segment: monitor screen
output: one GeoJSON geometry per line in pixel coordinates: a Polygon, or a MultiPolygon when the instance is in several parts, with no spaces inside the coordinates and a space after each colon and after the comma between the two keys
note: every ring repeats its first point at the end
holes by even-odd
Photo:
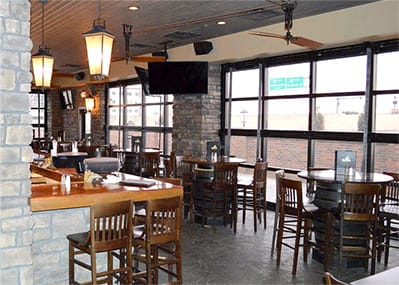
{"type": "Polygon", "coordinates": [[[154,62],[148,64],[149,86],[149,90],[150,94],[208,94],[208,62],[154,62]]]}

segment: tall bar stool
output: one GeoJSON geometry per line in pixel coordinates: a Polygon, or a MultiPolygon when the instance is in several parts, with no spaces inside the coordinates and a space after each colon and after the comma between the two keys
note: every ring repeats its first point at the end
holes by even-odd
{"type": "Polygon", "coordinates": [[[393,177],[393,181],[390,182],[382,188],[381,198],[381,202],[379,214],[380,235],[379,239],[382,241],[379,243],[378,254],[378,261],[381,257],[381,250],[385,251],[384,252],[384,267],[388,267],[389,253],[389,249],[392,248],[398,249],[399,247],[391,243],[391,240],[398,240],[399,230],[398,231],[399,225],[399,173],[389,172],[383,172],[383,174],[389,175],[393,177]]]}
{"type": "Polygon", "coordinates": [[[133,260],[133,281],[146,284],[158,284],[159,280],[159,271],[166,273],[168,277],[169,282],[175,282],[182,285],[182,270],[181,247],[181,214],[182,200],[180,196],[175,197],[152,200],[147,201],[145,221],[144,225],[135,226],[133,244],[134,249],[133,260]]]}
{"type": "Polygon", "coordinates": [[[91,271],[91,282],[83,284],[93,284],[102,283],[113,284],[113,278],[124,281],[131,285],[132,260],[131,257],[132,248],[133,216],[133,210],[134,206],[132,201],[122,201],[120,202],[104,203],[92,205],[90,211],[90,228],[88,232],[77,233],[68,235],[69,245],[69,284],[78,284],[75,278],[75,265],[79,266],[87,270],[91,271]],[[96,255],[102,252],[107,252],[107,269],[101,272],[97,272],[96,255]],[[120,268],[114,268],[113,261],[113,254],[116,250],[118,255],[126,256],[120,263],[120,268]],[[90,256],[90,264],[79,257],[86,254],[90,256]]]}
{"type": "MultiPolygon", "coordinates": [[[[279,268],[281,258],[282,246],[283,245],[294,250],[294,254],[292,274],[296,275],[299,247],[303,245],[304,249],[304,255],[303,253],[304,262],[307,262],[307,257],[310,246],[321,247],[319,248],[325,250],[324,265],[327,268],[328,251],[325,247],[325,243],[319,246],[316,242],[310,242],[310,234],[317,229],[310,224],[315,220],[326,215],[327,212],[312,204],[304,204],[302,196],[302,182],[297,180],[288,179],[282,177],[280,180],[280,191],[279,222],[277,242],[277,257],[276,264],[279,268]],[[293,245],[287,241],[294,239],[294,245],[293,245]],[[301,238],[303,238],[303,244],[299,243],[301,238]]],[[[325,241],[329,241],[329,237],[325,237],[325,241]]]]}
{"type": "Polygon", "coordinates": [[[378,184],[364,183],[345,183],[342,187],[339,209],[335,212],[335,217],[338,222],[337,226],[333,227],[335,238],[338,234],[338,242],[333,243],[335,250],[339,253],[338,260],[338,277],[342,272],[342,268],[343,258],[354,259],[364,259],[365,269],[368,269],[368,260],[371,260],[370,274],[374,274],[377,254],[378,230],[378,221],[380,197],[380,190],[381,186],[378,184]]]}
{"type": "Polygon", "coordinates": [[[189,217],[191,224],[194,220],[195,211],[194,206],[194,192],[193,194],[194,188],[194,164],[187,162],[183,161],[183,157],[178,157],[180,158],[176,158],[176,162],[177,168],[176,173],[177,177],[182,178],[184,190],[183,206],[184,208],[184,218],[189,217]]]}
{"type": "Polygon", "coordinates": [[[273,229],[272,244],[271,251],[271,255],[272,257],[275,249],[275,247],[277,234],[279,229],[278,228],[279,215],[280,199],[280,179],[284,177],[285,177],[285,171],[282,169],[275,171],[275,175],[276,193],[275,212],[273,229]]]}
{"type": "Polygon", "coordinates": [[[223,162],[218,162],[214,164],[214,176],[212,181],[204,184],[202,191],[201,209],[202,221],[202,225],[205,226],[205,219],[212,216],[215,227],[217,217],[223,217],[223,223],[226,227],[229,216],[231,217],[230,224],[232,226],[236,224],[236,213],[232,213],[235,207],[234,203],[235,203],[234,199],[237,189],[237,177],[238,165],[231,164],[223,162]]]}
{"type": "MultiPolygon", "coordinates": [[[[267,171],[267,162],[256,162],[254,168],[252,181],[248,184],[237,184],[237,193],[236,211],[242,210],[242,221],[244,225],[245,223],[246,210],[252,210],[253,214],[254,230],[256,234],[257,231],[257,225],[258,219],[261,224],[261,215],[263,212],[263,221],[264,229],[266,229],[267,223],[266,191],[267,171]]],[[[234,227],[236,230],[236,225],[234,227]]]]}

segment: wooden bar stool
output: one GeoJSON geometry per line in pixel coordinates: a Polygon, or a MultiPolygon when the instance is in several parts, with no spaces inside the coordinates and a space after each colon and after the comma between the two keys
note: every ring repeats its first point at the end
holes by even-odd
{"type": "MultiPolygon", "coordinates": [[[[281,177],[280,180],[280,192],[279,198],[280,202],[279,211],[279,222],[277,242],[277,258],[276,263],[279,267],[281,258],[282,246],[283,245],[294,250],[292,274],[296,275],[299,248],[302,244],[304,248],[303,258],[306,263],[310,246],[318,247],[324,251],[325,251],[324,262],[325,269],[327,266],[329,255],[328,256],[329,251],[326,245],[329,240],[329,237],[325,236],[324,243],[319,245],[315,242],[311,242],[310,238],[312,231],[316,231],[316,228],[312,226],[312,222],[317,219],[326,215],[328,212],[319,208],[312,204],[303,204],[302,182],[298,180],[294,180],[281,177]],[[289,240],[294,240],[294,244],[290,243],[289,240]],[[301,238],[303,238],[303,244],[300,243],[301,238]]],[[[324,228],[324,232],[327,227],[327,223],[324,228]]]]}
{"type": "Polygon", "coordinates": [[[152,200],[147,201],[145,223],[135,227],[133,243],[134,250],[133,259],[134,266],[133,271],[133,281],[146,284],[158,284],[159,280],[158,271],[166,273],[169,281],[182,284],[181,235],[181,216],[182,198],[178,196],[176,197],[152,200]],[[146,265],[144,269],[142,265],[146,265]]]}
{"type": "MultiPolygon", "coordinates": [[[[236,211],[242,210],[242,221],[244,225],[245,223],[246,210],[250,210],[253,212],[254,232],[257,233],[257,225],[258,219],[261,224],[261,215],[263,212],[263,223],[264,229],[266,229],[267,221],[266,192],[267,170],[267,162],[257,162],[254,168],[252,181],[248,184],[242,184],[238,183],[237,188],[237,200],[236,211]]],[[[236,228],[236,225],[233,227],[236,228]]]]}
{"type": "Polygon", "coordinates": [[[75,264],[87,270],[91,271],[91,282],[81,283],[80,284],[93,284],[102,283],[113,284],[113,278],[115,278],[131,284],[131,274],[132,262],[131,258],[133,223],[133,210],[134,206],[132,201],[123,201],[119,202],[95,204],[91,206],[90,215],[90,228],[88,232],[75,233],[67,236],[69,243],[69,284],[79,284],[75,278],[75,264]],[[101,272],[97,272],[96,255],[102,252],[107,252],[107,269],[101,272]],[[120,263],[120,268],[114,268],[113,259],[113,255],[114,250],[119,255],[127,256],[120,263]],[[85,262],[80,256],[85,254],[90,256],[90,264],[85,262]]]}

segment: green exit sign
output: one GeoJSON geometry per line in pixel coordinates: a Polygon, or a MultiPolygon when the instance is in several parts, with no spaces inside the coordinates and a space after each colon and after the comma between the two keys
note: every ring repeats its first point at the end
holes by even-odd
{"type": "Polygon", "coordinates": [[[269,90],[273,91],[280,90],[298,88],[303,88],[304,86],[304,77],[290,77],[286,78],[273,78],[269,80],[269,90]]]}

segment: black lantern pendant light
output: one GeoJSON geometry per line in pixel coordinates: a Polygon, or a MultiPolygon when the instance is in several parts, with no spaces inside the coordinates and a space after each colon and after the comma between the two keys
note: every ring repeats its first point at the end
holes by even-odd
{"type": "Polygon", "coordinates": [[[90,75],[94,77],[96,80],[100,80],[109,75],[109,71],[111,59],[112,49],[114,38],[114,36],[105,30],[105,21],[101,17],[100,1],[98,1],[98,13],[99,17],[93,21],[93,29],[88,32],[83,34],[85,38],[86,45],[89,64],[90,75]]]}
{"type": "Polygon", "coordinates": [[[44,5],[48,0],[40,0],[42,4],[42,40],[38,53],[32,55],[32,63],[35,83],[36,87],[49,88],[51,85],[51,81],[54,62],[54,57],[50,55],[50,50],[44,43],[44,5]]]}

